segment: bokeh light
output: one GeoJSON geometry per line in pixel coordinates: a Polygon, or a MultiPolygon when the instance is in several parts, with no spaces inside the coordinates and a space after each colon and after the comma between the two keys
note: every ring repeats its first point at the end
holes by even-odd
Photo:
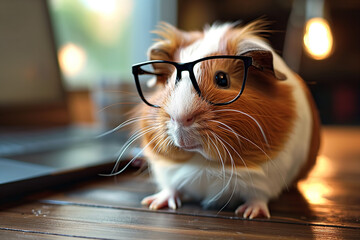
{"type": "Polygon", "coordinates": [[[321,18],[311,18],[307,23],[305,28],[304,41],[305,48],[308,54],[313,58],[317,60],[321,60],[329,57],[332,52],[333,48],[333,38],[330,27],[328,23],[325,19],[321,18]]]}
{"type": "Polygon", "coordinates": [[[80,47],[72,43],[67,43],[66,45],[62,46],[59,50],[58,57],[59,55],[59,64],[62,71],[66,76],[74,76],[80,72],[83,68],[86,62],[86,54],[84,50],[80,47]]]}

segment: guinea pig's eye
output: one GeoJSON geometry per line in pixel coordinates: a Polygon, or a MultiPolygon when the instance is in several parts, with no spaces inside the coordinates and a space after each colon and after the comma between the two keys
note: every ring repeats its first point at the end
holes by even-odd
{"type": "Polygon", "coordinates": [[[230,80],[228,74],[222,71],[219,71],[215,73],[214,80],[216,85],[221,88],[229,88],[230,86],[230,80]]]}
{"type": "Polygon", "coordinates": [[[168,82],[168,80],[170,77],[169,73],[164,72],[162,73],[158,73],[157,76],[157,80],[162,83],[165,84],[169,83],[168,82]]]}

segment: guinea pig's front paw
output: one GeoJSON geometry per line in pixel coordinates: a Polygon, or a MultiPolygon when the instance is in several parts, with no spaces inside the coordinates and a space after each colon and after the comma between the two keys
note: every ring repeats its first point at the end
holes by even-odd
{"type": "Polygon", "coordinates": [[[176,209],[180,207],[181,207],[181,200],[178,192],[174,190],[165,189],[153,195],[151,195],[145,198],[140,202],[142,203],[140,204],[149,206],[149,209],[153,210],[157,210],[163,208],[168,207],[172,209],[176,209]]]}
{"type": "Polygon", "coordinates": [[[270,215],[268,207],[266,202],[265,201],[257,200],[253,200],[245,202],[243,205],[242,205],[237,208],[235,212],[235,214],[239,215],[242,214],[244,218],[247,218],[252,219],[258,217],[265,217],[270,218],[270,215]]]}

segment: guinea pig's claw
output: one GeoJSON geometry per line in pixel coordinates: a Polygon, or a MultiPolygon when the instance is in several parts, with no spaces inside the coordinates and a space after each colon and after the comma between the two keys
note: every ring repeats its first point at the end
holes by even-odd
{"type": "Polygon", "coordinates": [[[181,200],[179,196],[178,192],[166,189],[160,192],[145,198],[140,202],[142,203],[140,204],[149,206],[150,211],[151,210],[157,210],[163,208],[168,207],[175,210],[176,209],[180,207],[181,207],[181,200]]]}
{"type": "Polygon", "coordinates": [[[261,217],[263,216],[267,218],[270,218],[270,215],[268,207],[266,202],[265,201],[255,200],[251,201],[248,201],[236,209],[235,214],[239,215],[243,214],[243,218],[247,218],[252,219],[257,217],[261,217]]]}

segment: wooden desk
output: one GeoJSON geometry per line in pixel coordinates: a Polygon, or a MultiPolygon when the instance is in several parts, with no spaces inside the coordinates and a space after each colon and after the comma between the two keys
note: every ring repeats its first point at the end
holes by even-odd
{"type": "Polygon", "coordinates": [[[308,239],[312,238],[321,239],[360,239],[360,128],[342,128],[326,127],[323,132],[322,149],[316,166],[308,179],[298,184],[298,189],[283,193],[280,198],[270,203],[271,219],[244,220],[234,215],[232,211],[228,210],[219,213],[211,210],[204,210],[196,205],[187,204],[177,211],[170,210],[150,211],[140,205],[140,199],[154,191],[154,186],[145,174],[137,175],[131,170],[115,178],[102,177],[86,182],[79,183],[60,189],[56,189],[32,196],[21,202],[0,206],[0,239],[157,239],[308,239]]]}

